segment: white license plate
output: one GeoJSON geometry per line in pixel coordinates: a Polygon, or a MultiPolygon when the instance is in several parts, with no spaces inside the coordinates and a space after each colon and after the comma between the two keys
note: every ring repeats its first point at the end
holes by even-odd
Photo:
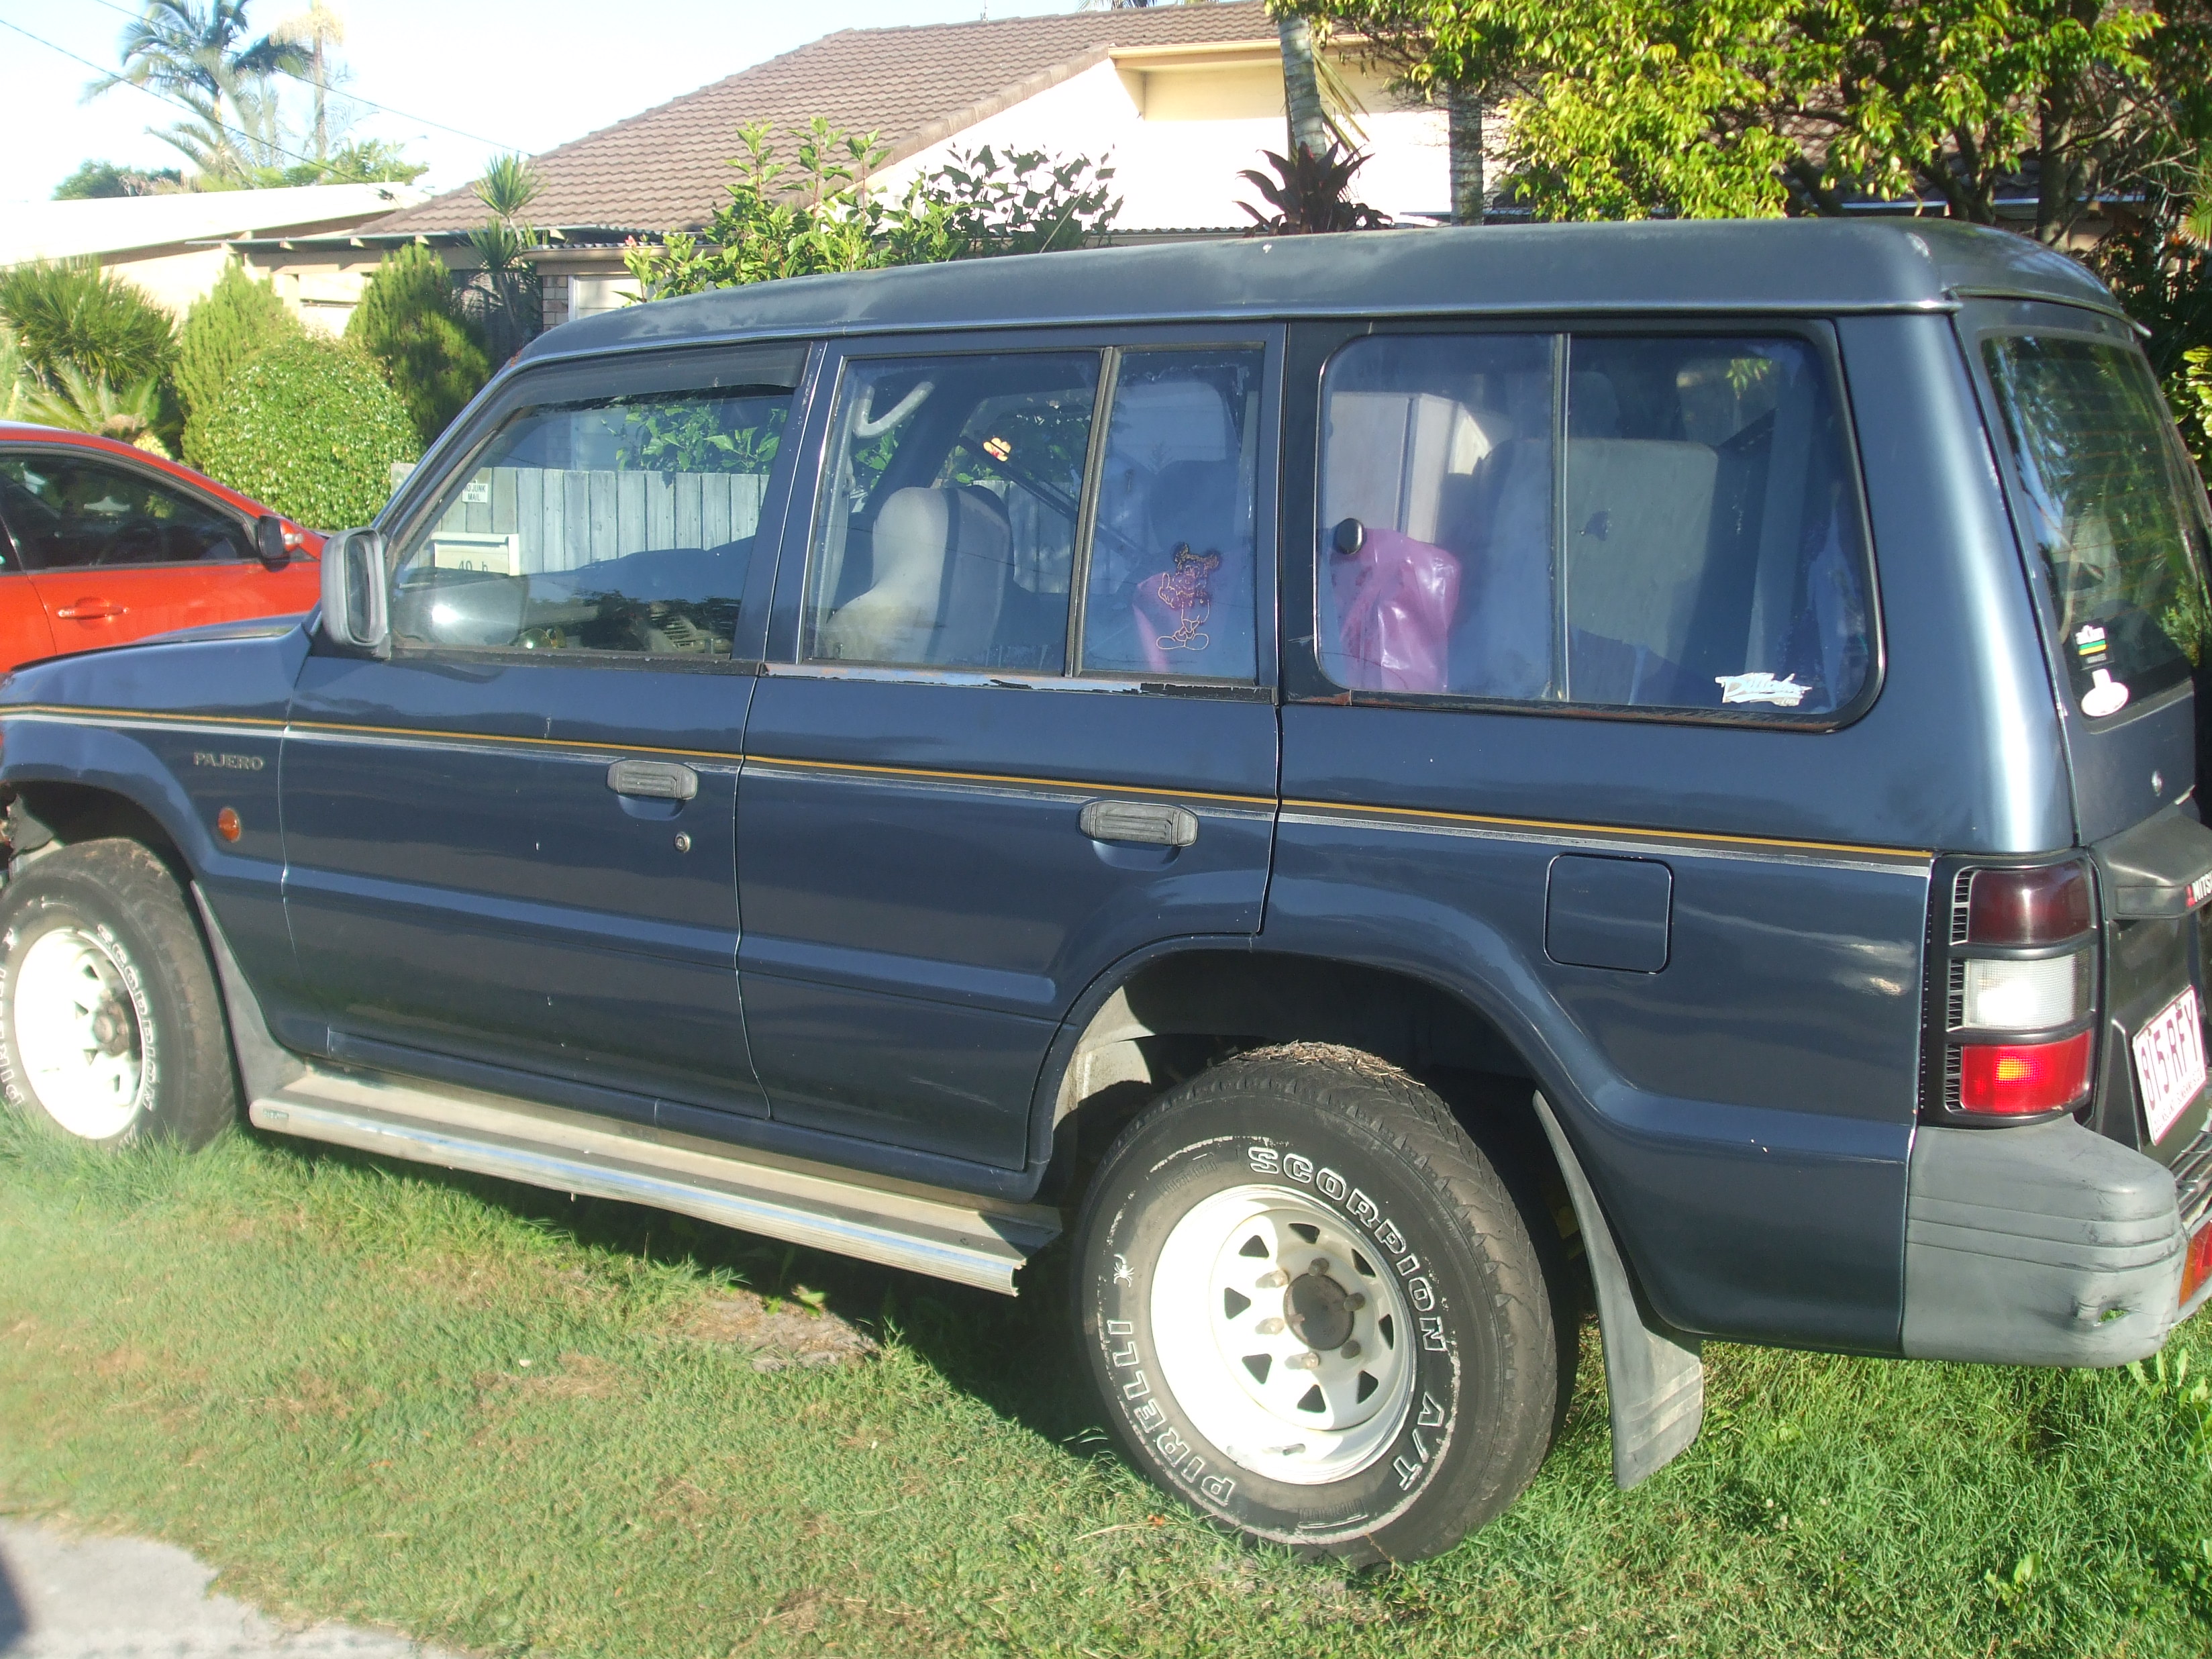
{"type": "Polygon", "coordinates": [[[2134,1035],[2132,1043],[2137,1078],[2153,1141],[2160,1140],[2203,1087],[2208,1073],[2197,993],[2192,985],[2134,1035]]]}

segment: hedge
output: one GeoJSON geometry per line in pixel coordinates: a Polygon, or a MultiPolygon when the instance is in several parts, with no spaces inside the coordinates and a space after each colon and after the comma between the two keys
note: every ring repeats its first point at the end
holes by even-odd
{"type": "Polygon", "coordinates": [[[246,364],[225,386],[218,406],[199,428],[200,465],[210,475],[304,524],[334,528],[368,523],[390,495],[390,465],[419,455],[416,430],[404,404],[366,357],[328,337],[304,335],[270,348],[246,364]]]}
{"type": "Polygon", "coordinates": [[[180,331],[172,376],[186,414],[182,441],[185,458],[198,465],[203,427],[220,407],[222,390],[246,363],[273,345],[301,337],[304,330],[267,283],[254,279],[236,259],[230,259],[212,290],[191,307],[180,331]]]}

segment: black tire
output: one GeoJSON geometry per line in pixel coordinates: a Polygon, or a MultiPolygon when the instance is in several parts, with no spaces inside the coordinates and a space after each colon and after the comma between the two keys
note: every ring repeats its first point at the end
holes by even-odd
{"type": "MultiPolygon", "coordinates": [[[[1300,1045],[1251,1053],[1218,1066],[1168,1093],[1121,1135],[1092,1180],[1073,1243],[1081,1345],[1117,1439],[1132,1461],[1167,1492],[1246,1536],[1362,1565],[1436,1556],[1507,1508],[1536,1474],[1554,1431],[1562,1351],[1546,1261],[1504,1182],[1434,1093],[1395,1067],[1347,1048],[1300,1045]],[[1192,1218],[1183,1237],[1204,1239],[1216,1216],[1279,1202],[1355,1241],[1348,1267],[1314,1257],[1295,1281],[1284,1279],[1313,1229],[1273,1221],[1284,1268],[1258,1259],[1256,1235],[1232,1254],[1272,1271],[1247,1295],[1223,1291],[1224,1323],[1282,1285],[1281,1315],[1250,1329],[1292,1332],[1269,1340],[1322,1344],[1284,1363],[1310,1368],[1295,1380],[1388,1358],[1401,1404],[1336,1442],[1342,1462],[1293,1469],[1289,1459],[1323,1435],[1236,1457],[1201,1431],[1168,1376],[1171,1365],[1212,1392],[1212,1421],[1240,1430],[1256,1421],[1234,1393],[1244,1386],[1224,1357],[1218,1364],[1229,1383],[1201,1376],[1203,1349],[1191,1329],[1169,1333],[1166,1356],[1154,1326],[1156,1269],[1170,1249],[1164,1298],[1190,1307],[1194,1245],[1169,1244],[1179,1222],[1192,1218]],[[1346,1332],[1338,1308],[1367,1309],[1369,1349],[1339,1367],[1327,1349],[1346,1332]],[[1402,1354],[1379,1327],[1385,1301],[1413,1313],[1402,1354]],[[1370,1455],[1351,1442],[1388,1433],[1370,1455]]],[[[1238,1232],[1261,1225],[1233,1220],[1211,1259],[1221,1273],[1242,1271],[1230,1251],[1238,1232]]],[[[1243,1362],[1260,1387],[1271,1373],[1255,1354],[1243,1362]]],[[[1213,1290],[1197,1291],[1210,1322],[1213,1290]]],[[[1217,1334],[1212,1353],[1231,1352],[1217,1334]]]]}
{"type": "MultiPolygon", "coordinates": [[[[213,1139],[236,1118],[238,1102],[224,1012],[207,952],[179,880],[147,848],[131,840],[107,839],[78,843],[40,854],[20,866],[0,895],[0,1094],[9,1107],[64,1133],[112,1147],[163,1140],[195,1149],[213,1139]],[[62,946],[76,948],[86,946],[87,973],[107,990],[93,1032],[126,1067],[135,1056],[135,1080],[118,1085],[112,1114],[60,1114],[40,1096],[40,1074],[27,1060],[18,1000],[36,1002],[44,993],[33,983],[62,946]],[[28,980],[23,970],[41,940],[62,935],[49,944],[28,980]]],[[[51,1055],[32,1034],[33,1060],[51,1055]]]]}

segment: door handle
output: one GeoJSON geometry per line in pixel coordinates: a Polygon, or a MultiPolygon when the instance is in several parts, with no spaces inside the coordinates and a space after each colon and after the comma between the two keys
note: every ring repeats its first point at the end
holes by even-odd
{"type": "Polygon", "coordinates": [[[688,802],[698,794],[699,775],[690,767],[673,762],[628,759],[611,763],[607,773],[608,787],[617,793],[627,796],[688,802]]]}
{"type": "Polygon", "coordinates": [[[82,598],[70,605],[58,608],[55,612],[57,618],[74,620],[94,620],[116,617],[126,614],[128,608],[98,597],[82,598]]]}
{"type": "Polygon", "coordinates": [[[1164,804],[1101,799],[1086,803],[1079,811],[1079,824],[1084,834],[1098,842],[1148,843],[1182,848],[1196,842],[1200,823],[1195,814],[1183,807],[1164,804]]]}

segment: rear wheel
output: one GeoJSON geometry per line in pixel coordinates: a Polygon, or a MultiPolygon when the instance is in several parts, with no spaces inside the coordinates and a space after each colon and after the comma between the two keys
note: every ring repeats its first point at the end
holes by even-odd
{"type": "Polygon", "coordinates": [[[1561,1382],[1552,1289],[1527,1224],[1502,1179],[1433,1093],[1397,1069],[1352,1051],[1303,1045],[1245,1055],[1170,1092],[1116,1141],[1093,1182],[1075,1240],[1084,1346],[1111,1424],[1128,1455],[1165,1489],[1244,1534],[1363,1564],[1436,1555],[1507,1506],[1531,1479],[1547,1446],[1561,1382]]]}
{"type": "Polygon", "coordinates": [[[125,840],[102,840],[63,848],[31,860],[0,892],[0,1091],[9,1106],[78,1139],[112,1146],[161,1138],[196,1147],[214,1138],[236,1115],[236,1095],[221,1002],[206,952],[175,876],[143,845],[125,840]]]}

